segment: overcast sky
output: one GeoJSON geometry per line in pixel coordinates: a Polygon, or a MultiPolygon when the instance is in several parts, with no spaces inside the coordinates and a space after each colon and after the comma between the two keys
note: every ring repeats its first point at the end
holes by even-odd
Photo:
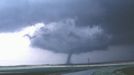
{"type": "Polygon", "coordinates": [[[0,0],[0,45],[1,55],[3,51],[5,54],[0,56],[0,61],[1,59],[0,65],[7,64],[6,62],[11,60],[12,64],[19,64],[17,63],[26,64],[43,64],[43,63],[47,64],[58,63],[65,63],[69,53],[73,53],[71,60],[72,63],[88,63],[88,59],[91,62],[98,62],[117,61],[121,61],[134,60],[134,23],[134,1],[132,0],[126,1],[128,0],[0,0]],[[14,54],[17,50],[22,56],[18,55],[18,59],[14,54]],[[19,47],[28,47],[29,48],[18,51],[19,47]],[[27,46],[23,46],[24,42],[29,44],[27,46]],[[19,40],[24,40],[23,41],[16,42],[19,40]]]}

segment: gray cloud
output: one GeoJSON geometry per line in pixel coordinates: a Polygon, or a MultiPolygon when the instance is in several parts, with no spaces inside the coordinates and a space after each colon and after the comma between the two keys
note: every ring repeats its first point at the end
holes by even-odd
{"type": "Polygon", "coordinates": [[[88,26],[84,27],[80,27],[75,25],[75,21],[72,19],[66,19],[68,20],[57,22],[51,23],[47,25],[46,25],[38,31],[35,34],[35,38],[32,39],[32,45],[37,47],[46,49],[51,50],[55,52],[72,53],[78,53],[90,51],[97,50],[106,50],[106,47],[107,49],[109,43],[110,37],[109,35],[105,33],[101,27],[97,25],[91,26],[93,27],[88,26]]]}
{"type": "Polygon", "coordinates": [[[133,10],[134,5],[134,1],[130,0],[132,1],[121,0],[111,1],[103,0],[103,2],[101,2],[103,6],[104,6],[106,10],[105,12],[106,12],[104,17],[103,24],[102,24],[104,29],[109,33],[113,35],[112,45],[113,43],[113,45],[122,44],[134,44],[134,38],[133,40],[134,36],[133,34],[134,32],[134,8],[133,10]]]}
{"type": "MultiPolygon", "coordinates": [[[[134,1],[132,0],[128,1],[124,0],[115,0],[111,1],[103,0],[63,0],[54,0],[56,1],[48,0],[11,0],[13,1],[5,0],[1,0],[0,3],[0,31],[11,31],[24,27],[28,25],[31,25],[35,23],[40,22],[50,23],[54,21],[58,21],[70,17],[72,18],[77,17],[78,20],[76,24],[82,26],[88,25],[101,24],[101,27],[106,31],[109,33],[121,38],[121,36],[125,34],[125,36],[128,34],[132,33],[134,28],[134,13],[134,8],[133,10],[134,5],[134,1]]],[[[116,37],[114,38],[117,39],[116,37]]]]}
{"type": "MultiPolygon", "coordinates": [[[[79,21],[77,25],[89,22],[95,23],[94,20],[97,19],[98,21],[98,17],[102,15],[104,10],[100,5],[99,2],[98,2],[91,0],[82,0],[84,1],[78,0],[59,0],[54,0],[56,1],[48,0],[14,0],[11,1],[7,0],[1,0],[0,3],[0,31],[14,31],[21,28],[38,22],[42,22],[42,21],[46,23],[50,23],[50,22],[62,20],[62,19],[78,17],[81,21],[81,22],[79,21]],[[91,20],[88,20],[89,19],[91,20]]],[[[98,23],[97,21],[96,24],[98,23]]]]}
{"type": "Polygon", "coordinates": [[[134,44],[134,34],[133,36],[134,30],[134,1],[132,0],[111,0],[113,1],[105,0],[53,0],[11,0],[13,1],[7,0],[0,0],[0,32],[9,31],[14,31],[20,28],[26,27],[28,25],[32,25],[36,23],[43,22],[47,24],[47,26],[46,29],[42,29],[38,31],[39,35],[35,38],[31,40],[35,46],[43,48],[45,48],[58,52],[60,52],[59,48],[63,49],[67,52],[74,50],[75,52],[75,50],[79,51],[75,53],[79,53],[82,51],[91,51],[95,49],[104,49],[111,45],[130,45],[134,44]],[[100,30],[100,32],[94,35],[93,34],[94,38],[92,41],[91,35],[90,37],[88,33],[91,30],[96,29],[95,28],[100,30]],[[67,18],[75,18],[78,19],[74,22],[57,22],[67,18]],[[47,28],[48,27],[50,27],[53,26],[57,30],[51,31],[51,29],[52,28],[47,28]],[[109,36],[107,38],[107,35],[113,36],[109,40],[109,36]],[[35,41],[36,42],[38,43],[35,45],[35,41]],[[50,49],[50,46],[54,46],[52,47],[50,49]],[[57,23],[52,23],[52,22],[56,22],[57,23]],[[75,23],[75,25],[73,24],[71,23],[75,23]],[[41,41],[45,41],[45,43],[43,42],[41,41]]]}
{"type": "Polygon", "coordinates": [[[68,19],[57,22],[54,22],[46,25],[35,32],[35,34],[33,38],[31,38],[31,46],[34,47],[41,48],[47,50],[49,50],[55,52],[63,53],[67,53],[69,54],[66,63],[69,64],[71,63],[71,60],[72,54],[83,53],[96,50],[107,50],[108,45],[109,47],[109,42],[111,38],[111,36],[105,33],[103,29],[100,26],[96,25],[90,26],[80,27],[75,24],[75,20],[73,19],[68,19]]]}

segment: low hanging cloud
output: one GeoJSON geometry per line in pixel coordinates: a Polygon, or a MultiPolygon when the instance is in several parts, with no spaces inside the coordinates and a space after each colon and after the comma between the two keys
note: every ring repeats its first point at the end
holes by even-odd
{"type": "MultiPolygon", "coordinates": [[[[105,35],[105,33],[112,35],[112,38],[111,45],[134,44],[134,34],[133,36],[134,30],[134,6],[134,1],[120,0],[115,0],[111,1],[107,0],[65,0],[54,0],[56,1],[50,0],[15,0],[11,1],[7,0],[0,0],[0,32],[7,32],[16,31],[24,27],[35,24],[35,23],[44,22],[49,25],[52,21],[53,22],[68,18],[72,18],[76,17],[78,21],[76,21],[76,25],[73,27],[76,27],[76,29],[80,28],[81,31],[80,25],[84,30],[84,27],[94,28],[97,26],[102,29],[102,31],[105,35]]],[[[57,24],[56,27],[58,26],[57,24]]]]}
{"type": "Polygon", "coordinates": [[[68,53],[78,53],[91,51],[96,50],[106,50],[108,46],[110,38],[110,36],[104,32],[104,31],[101,27],[97,25],[93,25],[92,27],[90,26],[84,26],[82,27],[76,26],[75,21],[74,19],[68,19],[66,20],[61,21],[57,22],[54,22],[46,25],[39,30],[35,32],[35,37],[31,40],[33,48],[34,47],[42,48],[44,49],[51,50],[55,52],[68,53]]]}

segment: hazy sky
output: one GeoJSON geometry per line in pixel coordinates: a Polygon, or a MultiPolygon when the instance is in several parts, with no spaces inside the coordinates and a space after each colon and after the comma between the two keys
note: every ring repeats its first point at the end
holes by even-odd
{"type": "Polygon", "coordinates": [[[88,63],[88,59],[91,62],[98,62],[117,61],[121,61],[134,60],[134,22],[134,1],[132,0],[126,1],[128,0],[70,0],[0,0],[0,61],[0,65],[29,64],[42,64],[65,63],[67,59],[68,53],[73,53],[71,60],[72,63],[88,63]]]}

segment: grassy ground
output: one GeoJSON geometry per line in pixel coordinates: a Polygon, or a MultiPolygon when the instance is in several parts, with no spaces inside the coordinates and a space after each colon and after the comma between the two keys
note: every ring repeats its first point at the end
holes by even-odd
{"type": "Polygon", "coordinates": [[[91,71],[92,69],[93,71],[91,75],[134,75],[134,62],[129,62],[123,63],[123,62],[121,63],[109,63],[105,64],[107,63],[101,64],[81,64],[77,65],[79,64],[67,65],[31,65],[31,66],[29,65],[25,66],[27,65],[23,66],[22,65],[20,66],[1,66],[0,69],[0,75],[47,75],[56,74],[60,75],[58,74],[63,74],[77,72],[87,70],[91,71]]]}
{"type": "Polygon", "coordinates": [[[120,66],[122,67],[111,67],[99,69],[95,71],[94,71],[92,75],[134,75],[134,65],[132,66],[128,66],[124,67],[120,66]]]}

